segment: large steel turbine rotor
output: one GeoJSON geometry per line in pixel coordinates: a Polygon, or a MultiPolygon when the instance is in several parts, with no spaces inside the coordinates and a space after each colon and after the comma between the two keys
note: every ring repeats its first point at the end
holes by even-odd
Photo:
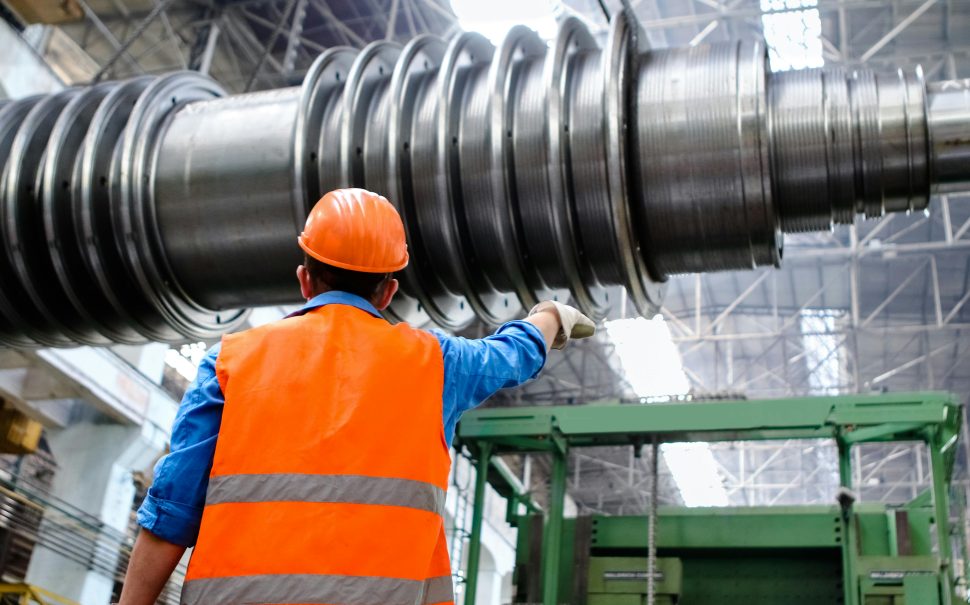
{"type": "Polygon", "coordinates": [[[970,190],[970,82],[924,85],[920,72],[825,69],[770,74],[763,46],[750,41],[663,51],[643,48],[635,21],[625,11],[615,18],[602,49],[579,21],[569,19],[548,46],[527,28],[514,28],[498,49],[473,32],[447,41],[424,35],[403,46],[379,41],[359,51],[335,48],[318,57],[301,87],[231,96],[205,76],[189,72],[106,84],[0,104],[0,343],[20,347],[211,338],[240,325],[247,307],[296,302],[292,273],[300,258],[295,239],[311,204],[330,188],[354,185],[380,191],[397,204],[406,222],[413,263],[400,275],[404,294],[389,311],[395,318],[459,328],[478,318],[493,324],[512,318],[542,297],[570,298],[593,317],[608,313],[610,286],[623,286],[640,312],[653,312],[662,301],[664,280],[671,274],[752,268],[781,262],[783,232],[825,230],[856,217],[924,209],[932,191],[970,190]]]}

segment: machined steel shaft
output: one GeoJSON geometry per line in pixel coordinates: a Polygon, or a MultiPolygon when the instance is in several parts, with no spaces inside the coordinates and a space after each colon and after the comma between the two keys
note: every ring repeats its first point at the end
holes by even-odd
{"type": "Polygon", "coordinates": [[[319,56],[300,87],[226,97],[217,82],[192,72],[106,83],[0,105],[0,343],[18,347],[206,339],[240,326],[247,307],[297,302],[293,272],[301,257],[294,241],[313,202],[332,187],[359,186],[381,192],[397,205],[406,223],[412,262],[400,275],[403,293],[388,313],[398,319],[459,329],[478,318],[494,325],[514,317],[541,298],[571,299],[594,318],[606,316],[611,286],[623,286],[640,312],[649,313],[661,305],[664,281],[672,274],[749,268],[780,263],[783,232],[821,230],[865,216],[925,209],[932,191],[970,191],[970,81],[924,85],[920,72],[830,69],[768,73],[764,46],[751,41],[680,49],[645,49],[634,18],[619,13],[602,48],[580,22],[569,18],[549,45],[527,28],[514,28],[498,49],[473,32],[449,40],[423,35],[404,46],[378,41],[359,51],[338,47],[319,56]]]}

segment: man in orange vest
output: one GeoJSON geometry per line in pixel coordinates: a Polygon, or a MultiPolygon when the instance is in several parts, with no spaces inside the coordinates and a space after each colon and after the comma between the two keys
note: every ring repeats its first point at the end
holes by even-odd
{"type": "Polygon", "coordinates": [[[534,307],[526,320],[507,323],[486,339],[470,340],[388,323],[378,313],[389,305],[399,286],[392,274],[408,265],[404,228],[396,209],[382,196],[358,188],[331,191],[316,204],[298,241],[306,256],[296,273],[306,305],[283,320],[225,337],[200,364],[198,376],[183,398],[173,428],[170,453],[156,465],[154,482],[137,515],[141,530],[132,553],[120,605],[152,605],[188,546],[195,546],[182,592],[182,605],[265,603],[409,605],[453,603],[452,588],[443,517],[450,465],[449,448],[459,416],[501,389],[527,382],[541,370],[549,347],[562,348],[569,339],[591,336],[594,324],[574,308],[549,300],[534,307]]]}

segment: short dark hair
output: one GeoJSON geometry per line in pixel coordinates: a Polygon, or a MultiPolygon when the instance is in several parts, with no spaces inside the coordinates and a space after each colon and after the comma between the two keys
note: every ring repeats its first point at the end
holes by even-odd
{"type": "Polygon", "coordinates": [[[311,279],[329,291],[342,291],[354,294],[370,301],[377,294],[381,286],[392,277],[392,273],[371,273],[348,270],[329,265],[317,260],[305,254],[304,263],[311,279]]]}

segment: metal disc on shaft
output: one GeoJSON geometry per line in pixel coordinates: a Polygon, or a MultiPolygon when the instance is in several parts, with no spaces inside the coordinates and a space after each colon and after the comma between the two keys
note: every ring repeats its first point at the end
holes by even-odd
{"type": "Polygon", "coordinates": [[[73,218],[80,242],[81,260],[86,271],[77,279],[91,283],[94,298],[90,300],[90,306],[98,315],[98,323],[121,335],[113,337],[118,342],[143,342],[163,333],[159,327],[164,321],[137,287],[129,278],[124,266],[112,219],[113,213],[111,195],[113,173],[112,164],[130,114],[141,94],[154,79],[149,76],[126,81],[110,92],[101,103],[93,116],[80,152],[79,163],[79,182],[72,199],[73,218]]]}
{"type": "Polygon", "coordinates": [[[77,230],[71,205],[78,186],[80,152],[92,118],[105,96],[118,85],[113,82],[100,84],[83,91],[67,104],[61,112],[49,138],[42,172],[40,198],[40,213],[48,257],[42,261],[48,264],[60,290],[52,296],[48,295],[52,311],[65,326],[65,332],[72,340],[89,345],[102,345],[119,340],[125,342],[127,334],[116,332],[98,323],[98,310],[92,308],[91,303],[100,302],[96,286],[85,277],[77,230]]]}
{"type": "Polygon", "coordinates": [[[432,321],[445,328],[460,329],[473,319],[471,312],[459,313],[460,299],[440,287],[434,275],[428,275],[423,258],[424,243],[415,214],[415,205],[411,158],[413,122],[415,118],[418,95],[425,77],[440,66],[445,50],[444,41],[434,36],[425,35],[414,38],[404,47],[391,79],[387,96],[386,151],[386,179],[381,180],[375,171],[367,170],[367,187],[372,188],[372,182],[383,182],[388,196],[401,213],[405,226],[410,254],[409,265],[401,273],[402,288],[410,295],[403,303],[395,301],[391,308],[402,320],[418,325],[432,321]]]}
{"type": "Polygon", "coordinates": [[[40,213],[38,172],[43,163],[47,140],[62,109],[80,92],[76,89],[70,89],[47,97],[37,103],[24,118],[12,143],[3,177],[3,189],[0,198],[0,240],[6,261],[3,270],[3,289],[23,319],[23,331],[34,341],[47,346],[65,346],[74,342],[70,329],[53,307],[61,296],[50,277],[53,272],[47,252],[40,213]]]}
{"type": "Polygon", "coordinates": [[[309,213],[310,208],[327,192],[320,189],[320,159],[319,152],[320,136],[327,107],[341,92],[357,51],[348,47],[338,47],[329,49],[318,57],[311,66],[304,79],[295,126],[296,144],[294,168],[294,186],[299,188],[293,196],[302,195],[305,200],[304,207],[295,209],[294,215],[298,217],[297,229],[302,229],[302,222],[309,213]]]}
{"type": "Polygon", "coordinates": [[[611,216],[613,223],[613,241],[616,248],[616,260],[625,286],[639,313],[648,317],[658,312],[663,300],[664,285],[651,276],[641,254],[640,234],[635,230],[630,205],[633,188],[631,183],[634,164],[631,157],[630,139],[627,135],[631,124],[635,124],[629,100],[633,87],[636,59],[640,52],[639,26],[635,16],[627,9],[617,14],[612,21],[603,62],[605,83],[603,100],[606,122],[607,168],[611,216]]]}
{"type": "Polygon", "coordinates": [[[121,206],[115,225],[123,234],[124,259],[129,272],[175,332],[172,336],[158,340],[174,341],[211,338],[228,330],[245,320],[246,311],[213,311],[199,306],[181,291],[168,265],[155,218],[152,172],[152,164],[168,117],[181,106],[199,100],[208,99],[221,95],[223,90],[210,78],[189,71],[163,77],[151,84],[142,94],[132,112],[122,140],[119,189],[121,206]]]}
{"type": "MultiPolygon", "coordinates": [[[[14,277],[11,269],[7,264],[5,254],[0,254],[0,283],[11,284],[11,288],[4,287],[0,288],[0,343],[20,348],[34,347],[40,345],[30,337],[25,329],[26,321],[17,307],[17,303],[19,291],[12,287],[14,277]]],[[[41,97],[31,97],[5,104],[0,110],[0,195],[4,195],[7,170],[5,168],[13,142],[22,121],[41,97]]]]}

